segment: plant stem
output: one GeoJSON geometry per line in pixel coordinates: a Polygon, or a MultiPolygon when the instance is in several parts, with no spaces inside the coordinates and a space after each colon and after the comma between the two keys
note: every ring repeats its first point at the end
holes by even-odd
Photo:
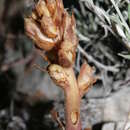
{"type": "Polygon", "coordinates": [[[73,69],[74,68],[68,68],[64,70],[67,72],[65,73],[67,73],[70,86],[67,86],[64,91],[65,93],[65,110],[66,126],[66,130],[81,130],[80,112],[80,98],[81,100],[80,96],[79,89],[77,85],[77,83],[73,69]]]}

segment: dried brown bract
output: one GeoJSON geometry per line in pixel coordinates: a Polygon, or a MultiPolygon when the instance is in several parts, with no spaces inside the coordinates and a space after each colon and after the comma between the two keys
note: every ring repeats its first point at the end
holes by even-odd
{"type": "Polygon", "coordinates": [[[53,81],[59,86],[63,87],[64,88],[69,86],[69,82],[67,78],[67,74],[65,72],[64,68],[63,68],[60,66],[55,64],[51,64],[53,65],[48,66],[48,72],[53,81]]]}
{"type": "Polygon", "coordinates": [[[73,65],[75,60],[76,54],[77,45],[78,41],[75,31],[76,25],[74,15],[71,16],[71,17],[66,13],[65,12],[64,19],[63,18],[64,22],[63,26],[64,28],[63,41],[60,46],[59,53],[58,51],[59,62],[62,66],[67,67],[73,65]]]}

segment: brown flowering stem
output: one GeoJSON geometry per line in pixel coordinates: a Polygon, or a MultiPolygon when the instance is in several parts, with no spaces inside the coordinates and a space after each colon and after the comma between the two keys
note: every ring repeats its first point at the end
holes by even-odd
{"type": "MultiPolygon", "coordinates": [[[[82,65],[78,78],[75,76],[73,68],[75,62],[77,45],[78,43],[78,39],[75,32],[76,25],[74,15],[70,16],[66,10],[65,10],[63,5],[62,0],[39,0],[34,9],[31,16],[27,18],[25,18],[25,26],[26,34],[34,41],[36,46],[40,49],[45,52],[43,58],[48,61],[49,61],[49,65],[47,68],[49,75],[55,83],[56,85],[60,87],[64,90],[65,98],[65,117],[66,121],[65,126],[65,130],[81,130],[80,111],[80,101],[83,95],[86,93],[96,80],[96,79],[93,75],[93,68],[89,66],[86,62],[82,65]]],[[[63,127],[58,118],[58,122],[63,129],[63,127]]],[[[41,69],[43,71],[38,65],[37,68],[41,69]]]]}
{"type": "Polygon", "coordinates": [[[70,80],[70,85],[68,86],[64,89],[65,97],[65,108],[66,124],[66,130],[81,130],[80,112],[80,98],[81,100],[80,95],[79,88],[78,88],[76,79],[72,68],[67,69],[65,70],[68,76],[69,82],[70,80]]]}

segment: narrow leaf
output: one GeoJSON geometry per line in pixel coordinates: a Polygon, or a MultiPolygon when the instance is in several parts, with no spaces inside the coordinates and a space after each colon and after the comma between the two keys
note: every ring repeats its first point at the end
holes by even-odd
{"type": "Polygon", "coordinates": [[[130,60],[130,54],[123,54],[119,53],[118,55],[126,59],[130,60]]]}
{"type": "Polygon", "coordinates": [[[129,25],[130,23],[130,2],[128,5],[128,15],[129,25]]]}

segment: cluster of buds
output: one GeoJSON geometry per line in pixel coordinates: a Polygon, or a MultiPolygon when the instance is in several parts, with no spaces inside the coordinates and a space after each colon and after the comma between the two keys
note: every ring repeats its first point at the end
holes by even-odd
{"type": "Polygon", "coordinates": [[[46,55],[52,64],[53,63],[61,65],[64,67],[69,67],[73,65],[75,60],[76,54],[77,43],[78,43],[77,37],[75,33],[75,20],[73,15],[73,13],[71,17],[64,8],[63,4],[61,0],[48,0],[42,1],[44,0],[39,0],[34,9],[31,16],[29,18],[25,18],[25,24],[26,34],[32,39],[33,39],[37,47],[41,49],[46,51],[46,55]]]}
{"type": "Polygon", "coordinates": [[[93,75],[93,68],[89,66],[86,62],[82,65],[79,75],[77,79],[74,73],[73,66],[75,61],[77,45],[78,43],[78,39],[75,32],[76,25],[74,16],[72,13],[71,17],[66,10],[64,8],[62,0],[39,0],[36,4],[34,9],[32,12],[31,16],[27,18],[25,18],[25,26],[26,34],[34,41],[36,46],[40,49],[45,51],[45,54],[47,59],[50,63],[50,64],[47,69],[50,76],[54,82],[64,90],[65,96],[65,104],[66,126],[66,130],[81,130],[80,113],[80,101],[82,97],[88,90],[96,81],[96,79],[93,75]]]}

